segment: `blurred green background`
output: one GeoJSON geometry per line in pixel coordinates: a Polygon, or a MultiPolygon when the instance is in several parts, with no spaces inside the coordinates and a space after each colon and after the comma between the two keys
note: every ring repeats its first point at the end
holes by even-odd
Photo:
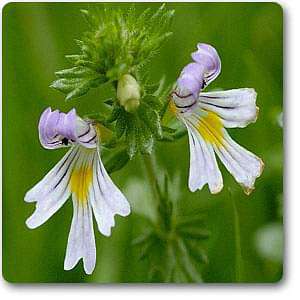
{"type": "MultiPolygon", "coordinates": [[[[72,205],[70,200],[44,225],[34,230],[26,229],[25,220],[34,211],[34,205],[23,202],[24,195],[61,157],[66,150],[47,151],[39,144],[37,126],[40,114],[48,106],[66,111],[75,106],[80,114],[103,110],[106,90],[92,89],[87,96],[68,102],[64,102],[64,95],[47,87],[55,79],[54,72],[69,66],[63,55],[79,52],[73,39],[79,38],[87,26],[79,10],[83,8],[91,8],[96,4],[79,3],[9,3],[3,9],[3,231],[3,275],[8,282],[145,282],[149,266],[146,262],[137,260],[137,249],[130,244],[137,231],[143,231],[141,214],[146,218],[152,216],[153,204],[143,165],[139,157],[130,162],[126,167],[112,175],[114,181],[124,192],[133,206],[133,212],[128,218],[116,217],[116,226],[110,239],[96,232],[97,254],[97,266],[92,276],[84,275],[82,263],[69,272],[63,270],[63,262],[72,214],[72,205]]],[[[244,87],[254,87],[258,93],[257,104],[261,109],[257,122],[244,129],[234,129],[229,131],[234,139],[262,158],[265,163],[265,170],[256,183],[256,190],[247,197],[222,166],[225,188],[219,195],[211,195],[206,187],[201,191],[190,193],[187,188],[189,157],[188,139],[184,137],[175,144],[160,143],[155,146],[158,173],[166,170],[174,182],[181,213],[186,215],[203,210],[207,211],[206,226],[212,234],[205,246],[209,262],[200,267],[204,282],[234,282],[236,277],[236,241],[232,197],[236,203],[241,227],[242,282],[276,282],[282,278],[283,247],[282,228],[283,147],[282,128],[280,124],[283,99],[283,44],[282,11],[279,5],[272,3],[168,3],[166,7],[175,9],[176,13],[171,30],[175,32],[151,63],[150,72],[153,81],[158,80],[164,73],[169,83],[174,82],[185,64],[190,62],[190,54],[199,42],[209,43],[216,47],[222,60],[222,73],[207,89],[219,88],[226,89],[244,87]]],[[[158,8],[159,4],[140,3],[136,5],[138,13],[148,7],[158,8]]],[[[127,7],[128,3],[110,5],[127,7]]]]}

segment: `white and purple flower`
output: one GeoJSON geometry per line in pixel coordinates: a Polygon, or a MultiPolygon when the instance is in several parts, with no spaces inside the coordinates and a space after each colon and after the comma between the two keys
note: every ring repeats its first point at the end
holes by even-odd
{"type": "Polygon", "coordinates": [[[200,43],[196,52],[192,53],[193,62],[184,67],[177,81],[176,87],[172,94],[172,100],[170,103],[170,108],[185,125],[188,131],[190,148],[190,158],[189,187],[192,192],[202,188],[207,183],[211,193],[217,193],[221,191],[223,187],[223,179],[216,160],[215,153],[221,161],[239,184],[243,187],[246,194],[249,194],[254,188],[255,179],[261,175],[263,168],[263,164],[262,160],[232,140],[225,128],[244,127],[251,123],[256,121],[258,110],[256,106],[256,93],[254,89],[250,88],[232,89],[233,90],[210,92],[201,92],[204,88],[218,76],[221,70],[221,62],[218,53],[212,46],[200,43]]]}
{"type": "Polygon", "coordinates": [[[51,171],[25,195],[25,202],[36,202],[36,208],[33,214],[27,219],[26,223],[29,228],[36,228],[48,220],[54,213],[58,211],[71,195],[73,200],[73,217],[67,247],[64,265],[65,270],[72,269],[82,257],[85,272],[90,275],[95,268],[96,258],[96,250],[92,214],[94,214],[99,230],[104,236],[111,236],[111,227],[115,226],[114,217],[115,213],[126,217],[130,212],[130,207],[126,198],[114,184],[107,173],[100,158],[99,142],[101,137],[98,126],[87,120],[84,120],[77,116],[75,109],[66,114],[49,108],[42,113],[39,124],[39,136],[42,146],[48,149],[53,149],[70,146],[71,148],[51,171]]]}

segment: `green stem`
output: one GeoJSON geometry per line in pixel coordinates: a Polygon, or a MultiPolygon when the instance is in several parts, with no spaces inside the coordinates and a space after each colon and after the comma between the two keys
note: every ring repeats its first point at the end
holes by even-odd
{"type": "Polygon", "coordinates": [[[143,156],[145,167],[148,177],[150,185],[150,187],[152,190],[156,203],[157,204],[159,204],[159,193],[157,185],[157,180],[155,175],[155,171],[154,164],[152,156],[145,154],[143,156]]]}
{"type": "Polygon", "coordinates": [[[234,197],[231,194],[233,213],[234,230],[235,238],[235,270],[236,282],[242,282],[242,258],[241,247],[240,230],[240,226],[238,210],[236,204],[234,197]]]}

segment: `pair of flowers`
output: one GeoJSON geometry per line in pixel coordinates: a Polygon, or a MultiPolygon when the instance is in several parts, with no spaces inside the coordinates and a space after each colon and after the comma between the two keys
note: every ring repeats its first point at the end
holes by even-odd
{"type": "MultiPolygon", "coordinates": [[[[100,147],[101,137],[98,125],[92,121],[80,119],[74,108],[66,114],[49,108],[42,113],[39,124],[39,136],[41,144],[48,149],[53,149],[70,146],[71,148],[57,165],[36,185],[25,195],[25,202],[36,202],[36,209],[26,223],[29,228],[36,228],[48,220],[67,200],[72,194],[73,206],[73,217],[69,235],[64,265],[65,270],[71,270],[82,257],[85,273],[92,274],[96,261],[96,250],[92,215],[94,214],[100,233],[110,236],[115,214],[126,216],[130,213],[130,206],[126,198],[111,180],[105,169],[100,157],[100,147]]],[[[222,189],[223,185],[222,177],[216,161],[215,152],[235,179],[243,186],[246,193],[250,193],[253,188],[255,180],[262,172],[263,164],[260,159],[233,141],[228,134],[224,127],[244,127],[249,123],[255,121],[257,116],[256,99],[256,92],[252,89],[239,89],[206,93],[202,92],[203,88],[219,75],[221,68],[220,59],[216,51],[212,46],[205,44],[198,44],[198,50],[192,54],[193,62],[187,65],[182,71],[177,81],[177,86],[172,93],[169,108],[187,128],[189,137],[190,151],[190,163],[189,186],[191,192],[201,188],[207,183],[211,192],[216,193],[222,189]]]]}

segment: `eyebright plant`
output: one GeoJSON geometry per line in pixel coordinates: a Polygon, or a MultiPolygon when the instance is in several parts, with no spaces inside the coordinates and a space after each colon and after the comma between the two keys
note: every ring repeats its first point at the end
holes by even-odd
{"type": "Polygon", "coordinates": [[[113,89],[113,98],[103,100],[109,108],[108,114],[101,112],[80,117],[74,108],[67,113],[47,108],[41,115],[38,129],[40,142],[47,149],[71,147],[65,155],[50,172],[25,195],[25,202],[36,202],[36,210],[26,222],[28,228],[36,228],[48,220],[72,196],[74,212],[65,256],[64,269],[71,270],[82,257],[85,273],[92,274],[96,264],[96,250],[93,223],[93,214],[96,220],[98,229],[103,235],[111,236],[111,229],[115,224],[114,216],[118,214],[125,217],[131,212],[129,202],[112,181],[109,174],[122,168],[139,153],[143,155],[154,197],[158,200],[156,207],[158,217],[134,243],[140,247],[142,254],[150,259],[152,266],[149,270],[149,281],[202,281],[199,269],[193,265],[207,260],[200,241],[207,238],[208,234],[198,216],[181,218],[169,196],[167,176],[163,190],[158,181],[153,164],[153,145],[157,142],[174,142],[188,132],[190,148],[190,170],[188,186],[192,192],[201,190],[206,183],[212,193],[219,193],[223,187],[223,179],[216,160],[215,153],[248,195],[254,188],[255,179],[262,173],[263,163],[259,158],[233,141],[225,128],[244,127],[257,119],[256,92],[251,88],[235,89],[227,91],[203,92],[204,88],[220,74],[221,61],[216,49],[209,45],[200,43],[192,56],[193,62],[184,67],[175,84],[166,87],[164,77],[154,85],[147,74],[147,65],[159,50],[165,40],[171,36],[169,29],[174,12],[163,5],[156,11],[146,10],[138,16],[133,7],[127,10],[103,8],[82,11],[90,28],[77,43],[79,47],[79,54],[67,55],[72,67],[56,72],[57,79],[50,86],[65,94],[66,101],[82,97],[92,88],[108,85],[113,89]],[[109,149],[109,159],[102,160],[104,149],[109,149]],[[159,252],[152,251],[156,247],[160,248],[159,252]]]}

